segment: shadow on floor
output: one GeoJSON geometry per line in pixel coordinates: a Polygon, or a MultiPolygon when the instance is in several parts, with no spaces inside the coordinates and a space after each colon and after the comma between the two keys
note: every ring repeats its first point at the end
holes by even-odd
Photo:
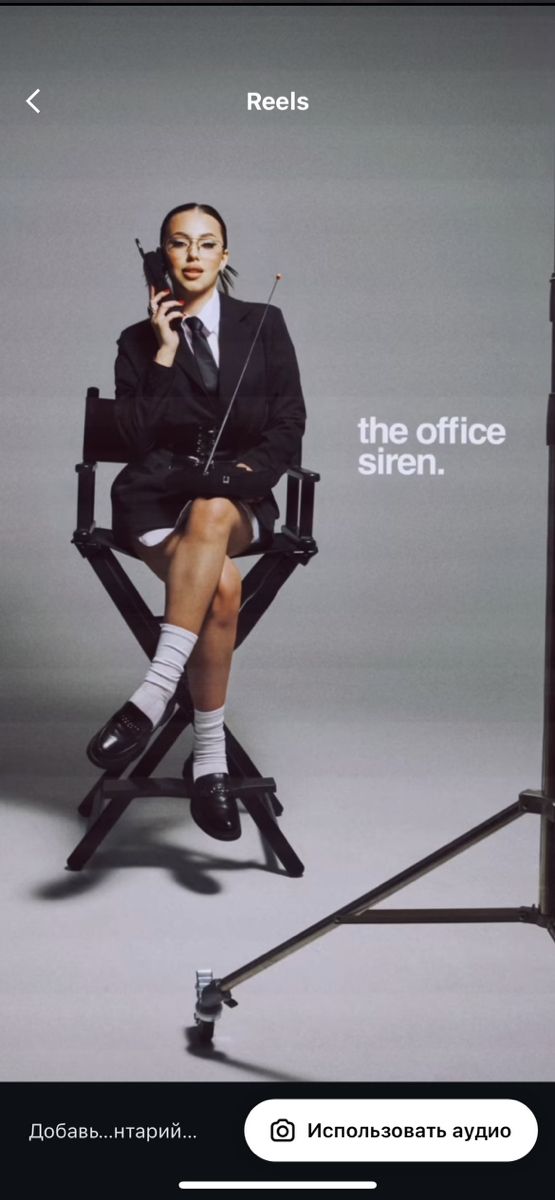
{"type": "Polygon", "coordinates": [[[224,1052],[216,1049],[213,1042],[206,1043],[200,1040],[198,1025],[185,1027],[186,1052],[194,1057],[206,1059],[228,1068],[240,1069],[254,1076],[279,1082],[301,1082],[310,1083],[311,1081],[306,1074],[299,1076],[263,1067],[257,1064],[231,1057],[224,1052]]]}

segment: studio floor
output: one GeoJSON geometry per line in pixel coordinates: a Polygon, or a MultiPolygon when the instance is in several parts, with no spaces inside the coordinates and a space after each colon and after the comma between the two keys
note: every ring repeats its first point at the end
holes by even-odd
{"type": "MultiPolygon", "coordinates": [[[[186,800],[137,799],[83,872],[67,872],[64,863],[84,829],[75,809],[97,775],[83,753],[90,734],[114,707],[110,680],[103,700],[97,690],[79,705],[55,704],[48,722],[41,706],[16,709],[16,719],[5,722],[2,901],[5,923],[1,1012],[3,1078],[15,1081],[540,1081],[553,1079],[555,944],[545,930],[518,924],[341,927],[236,988],[237,1009],[224,1009],[211,1050],[191,1044],[196,968],[209,967],[221,977],[388,878],[515,800],[522,788],[539,786],[540,746],[536,729],[523,723],[370,714],[346,707],[341,727],[331,705],[314,721],[310,705],[323,685],[313,671],[311,689],[291,688],[286,713],[259,705],[256,687],[242,693],[239,716],[230,709],[228,722],[263,773],[276,775],[286,835],[307,866],[301,879],[269,871],[258,832],[245,814],[241,841],[225,845],[207,837],[191,821],[186,800]]],[[[519,906],[538,902],[539,818],[529,814],[385,902],[386,906],[519,906]]],[[[178,773],[189,744],[187,734],[166,761],[162,774],[178,773]]]]}

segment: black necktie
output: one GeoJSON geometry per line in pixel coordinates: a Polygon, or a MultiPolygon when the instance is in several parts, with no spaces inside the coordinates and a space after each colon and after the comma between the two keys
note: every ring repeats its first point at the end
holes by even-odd
{"type": "Polygon", "coordinates": [[[207,331],[202,321],[196,316],[186,317],[186,323],[192,334],[192,346],[202,380],[207,392],[211,395],[216,395],[218,391],[218,369],[214,358],[207,341],[207,331]]]}

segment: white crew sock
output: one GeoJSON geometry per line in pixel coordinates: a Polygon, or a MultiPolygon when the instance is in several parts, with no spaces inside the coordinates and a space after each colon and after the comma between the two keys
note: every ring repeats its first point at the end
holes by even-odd
{"type": "Polygon", "coordinates": [[[155,727],[162,717],[168,703],[175,692],[187,661],[197,641],[197,635],[181,627],[172,624],[162,623],[160,636],[153,661],[143,683],[129,699],[152,721],[155,727]]]}
{"type": "Polygon", "coordinates": [[[201,777],[210,773],[228,773],[224,725],[224,707],[211,711],[204,711],[194,710],[194,722],[193,777],[194,781],[201,777]]]}

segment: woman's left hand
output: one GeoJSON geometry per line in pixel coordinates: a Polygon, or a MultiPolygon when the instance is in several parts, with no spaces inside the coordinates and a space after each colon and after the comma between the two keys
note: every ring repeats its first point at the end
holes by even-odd
{"type": "MultiPolygon", "coordinates": [[[[236,466],[241,469],[245,470],[252,473],[254,469],[244,463],[237,463],[236,466]]],[[[263,496],[254,498],[253,503],[259,501],[263,499],[263,496]]]]}

